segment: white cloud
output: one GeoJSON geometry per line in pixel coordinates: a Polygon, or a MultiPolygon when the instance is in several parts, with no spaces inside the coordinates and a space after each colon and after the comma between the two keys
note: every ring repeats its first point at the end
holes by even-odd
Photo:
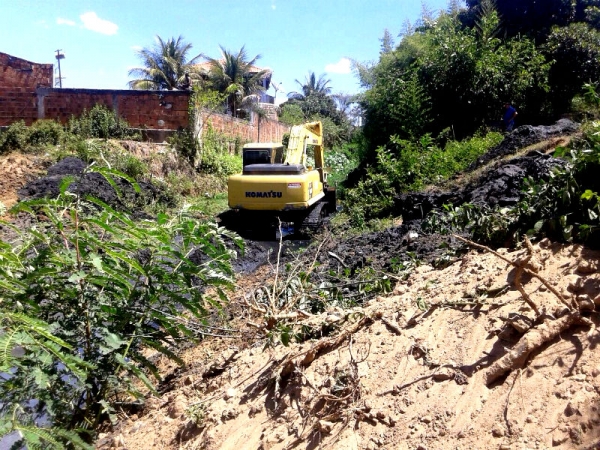
{"type": "Polygon", "coordinates": [[[276,4],[275,0],[272,0],[271,3],[271,8],[272,10],[276,10],[276,4]]]}
{"type": "Polygon", "coordinates": [[[351,73],[351,61],[347,58],[341,58],[337,63],[333,64],[327,64],[325,67],[325,71],[329,73],[343,74],[347,74],[351,73]]]}
{"type": "Polygon", "coordinates": [[[45,20],[39,20],[35,22],[36,25],[41,27],[45,29],[49,29],[49,27],[45,20]]]}
{"type": "Polygon", "coordinates": [[[117,33],[118,27],[117,25],[109,21],[99,18],[95,12],[86,12],[80,16],[81,21],[82,20],[84,28],[89,30],[108,35],[113,35],[117,33]]]}
{"type": "Polygon", "coordinates": [[[60,17],[56,19],[56,23],[59,25],[63,25],[74,26],[76,25],[74,21],[68,19],[60,18],[60,17]]]}
{"type": "Polygon", "coordinates": [[[134,45],[130,47],[132,48],[131,49],[137,52],[143,49],[143,47],[139,45],[134,45]]]}

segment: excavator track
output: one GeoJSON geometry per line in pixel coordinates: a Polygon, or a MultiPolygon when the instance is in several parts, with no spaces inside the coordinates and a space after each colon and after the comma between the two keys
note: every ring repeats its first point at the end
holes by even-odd
{"type": "Polygon", "coordinates": [[[315,206],[299,225],[297,232],[302,235],[312,235],[322,226],[324,218],[326,202],[318,202],[315,206]]]}

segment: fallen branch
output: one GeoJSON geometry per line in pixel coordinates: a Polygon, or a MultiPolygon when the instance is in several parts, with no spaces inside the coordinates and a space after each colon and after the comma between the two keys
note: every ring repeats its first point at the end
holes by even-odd
{"type": "Polygon", "coordinates": [[[402,335],[402,331],[399,327],[383,317],[381,317],[381,320],[386,326],[388,328],[392,331],[398,335],[402,335]]]}
{"type": "Polygon", "coordinates": [[[571,313],[552,321],[545,322],[539,326],[528,331],[511,351],[496,361],[488,368],[484,374],[484,378],[485,384],[489,386],[506,373],[518,368],[522,368],[532,351],[536,350],[546,343],[551,341],[574,324],[582,324],[589,325],[590,321],[581,317],[578,313],[571,313]]]}

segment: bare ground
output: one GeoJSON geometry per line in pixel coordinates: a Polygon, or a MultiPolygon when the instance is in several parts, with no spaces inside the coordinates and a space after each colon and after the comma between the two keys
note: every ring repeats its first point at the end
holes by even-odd
{"type": "MultiPolygon", "coordinates": [[[[388,297],[372,300],[367,306],[344,311],[333,309],[317,316],[302,318],[309,325],[328,323],[333,331],[322,339],[263,349],[264,342],[249,328],[243,330],[245,338],[232,341],[208,339],[186,354],[187,367],[171,380],[168,392],[157,398],[150,397],[142,413],[121,419],[110,434],[102,435],[97,448],[234,449],[390,448],[399,449],[583,449],[600,447],[599,391],[600,387],[600,357],[594,353],[600,337],[591,325],[599,323],[594,304],[600,301],[600,253],[577,246],[556,244],[546,240],[533,247],[533,266],[552,289],[526,273],[519,284],[541,315],[537,316],[514,284],[517,268],[490,253],[473,250],[442,271],[422,265],[388,297]],[[527,340],[534,346],[521,362],[518,358],[498,380],[489,382],[495,364],[512,349],[519,350],[527,340]],[[554,328],[558,335],[544,343],[544,329],[554,328]],[[564,300],[551,291],[555,288],[564,300]]],[[[499,248],[499,254],[517,263],[526,257],[526,250],[510,252],[499,248]]],[[[239,287],[239,299],[254,286],[248,278],[239,287]]]]}

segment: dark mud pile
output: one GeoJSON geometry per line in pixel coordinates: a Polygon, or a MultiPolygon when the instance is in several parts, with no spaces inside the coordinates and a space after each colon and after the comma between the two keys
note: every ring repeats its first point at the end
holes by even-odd
{"type": "Polygon", "coordinates": [[[49,168],[46,176],[42,177],[30,182],[18,191],[19,200],[46,198],[54,198],[59,195],[61,185],[66,177],[70,177],[71,181],[67,189],[70,192],[75,193],[83,197],[90,196],[96,198],[118,210],[130,212],[135,217],[145,216],[141,211],[141,207],[151,202],[158,202],[166,200],[164,191],[151,183],[138,181],[141,192],[136,192],[131,183],[117,176],[111,177],[117,189],[100,173],[92,172],[85,172],[87,165],[84,161],[74,157],[67,157],[49,168]]]}
{"type": "MultiPolygon", "coordinates": [[[[538,151],[532,151],[526,155],[493,165],[476,179],[461,188],[446,192],[425,192],[409,193],[398,196],[395,200],[393,212],[398,216],[402,216],[405,221],[421,219],[433,210],[442,208],[445,203],[457,206],[466,203],[489,207],[514,205],[521,200],[523,181],[527,177],[535,181],[546,179],[554,168],[564,165],[564,161],[538,151]]],[[[477,160],[466,172],[470,172],[501,157],[513,154],[519,150],[553,137],[573,134],[578,129],[579,125],[567,119],[562,119],[552,126],[523,126],[516,129],[499,144],[477,160]]]]}
{"type": "Polygon", "coordinates": [[[516,153],[519,150],[554,137],[573,134],[579,130],[581,125],[568,119],[561,119],[554,124],[549,126],[538,126],[524,125],[517,128],[511,133],[507,135],[501,143],[483,155],[467,168],[467,172],[471,172],[496,159],[516,153]]]}

